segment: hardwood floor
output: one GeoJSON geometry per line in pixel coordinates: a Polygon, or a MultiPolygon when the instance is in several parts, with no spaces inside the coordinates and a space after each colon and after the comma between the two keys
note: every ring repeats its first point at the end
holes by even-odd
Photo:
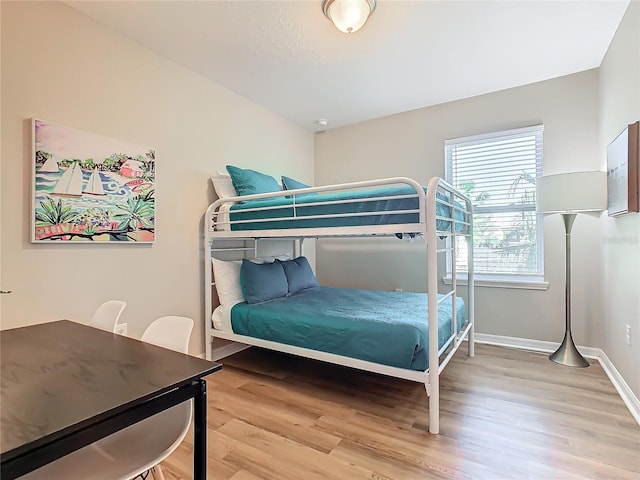
{"type": "MultiPolygon", "coordinates": [[[[423,385],[260,349],[253,348],[223,360],[224,369],[208,378],[208,454],[209,478],[222,480],[403,479],[506,479],[557,480],[590,479],[640,479],[640,430],[596,360],[586,370],[559,366],[540,354],[477,344],[475,358],[466,357],[466,348],[461,348],[441,377],[441,435],[428,434],[428,402],[423,385]]],[[[190,479],[192,470],[192,435],[162,464],[166,479],[190,479]]]]}

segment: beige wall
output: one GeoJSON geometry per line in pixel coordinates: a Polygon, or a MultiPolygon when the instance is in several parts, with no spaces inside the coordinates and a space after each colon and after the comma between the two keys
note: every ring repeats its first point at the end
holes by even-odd
{"type": "MultiPolygon", "coordinates": [[[[602,257],[603,261],[604,329],[603,349],[630,386],[636,396],[640,397],[640,214],[635,213],[616,218],[602,217],[602,257]],[[625,324],[632,327],[632,346],[628,347],[625,340],[625,324]]],[[[600,157],[603,169],[606,165],[606,147],[626,125],[640,120],[640,2],[631,2],[600,68],[600,157]]]]}
{"type": "MultiPolygon", "coordinates": [[[[578,74],[476,97],[408,112],[317,134],[315,148],[316,184],[395,176],[409,176],[424,184],[433,176],[444,176],[444,139],[544,123],[544,174],[602,168],[599,152],[598,125],[598,71],[592,70],[578,74]]],[[[559,342],[564,330],[564,229],[560,216],[554,215],[544,219],[545,278],[550,283],[547,291],[478,287],[476,293],[477,332],[559,342]]],[[[335,286],[425,291],[426,258],[420,247],[393,240],[365,240],[348,244],[344,241],[322,241],[317,244],[318,275],[322,283],[335,286]]],[[[575,339],[580,345],[600,346],[602,326],[602,306],[599,262],[595,261],[600,251],[599,225],[597,216],[581,215],[574,224],[573,306],[575,339]]]]}
{"type": "Polygon", "coordinates": [[[274,175],[286,174],[313,183],[313,135],[243,98],[119,36],[59,2],[2,2],[2,151],[2,252],[2,288],[14,290],[2,301],[2,329],[65,318],[86,322],[97,305],[108,299],[119,298],[129,302],[122,319],[128,323],[131,336],[138,336],[153,319],[167,314],[186,315],[197,321],[189,351],[194,354],[203,353],[203,272],[202,215],[214,196],[207,178],[227,163],[258,169],[274,175]],[[154,245],[59,245],[29,244],[30,194],[30,147],[28,118],[34,117],[157,149],[157,239],[154,245]]]}

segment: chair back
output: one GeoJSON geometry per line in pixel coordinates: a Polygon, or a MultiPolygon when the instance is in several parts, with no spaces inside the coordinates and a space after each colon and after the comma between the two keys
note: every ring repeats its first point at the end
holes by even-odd
{"type": "Polygon", "coordinates": [[[190,318],[178,316],[165,316],[157,319],[148,326],[141,338],[142,341],[166,348],[183,353],[187,353],[190,337],[195,322],[190,318]]]}
{"type": "Polygon", "coordinates": [[[126,302],[118,300],[112,300],[104,303],[97,308],[90,320],[89,324],[94,327],[111,332],[115,332],[115,328],[121,315],[127,304],[126,302]]]}
{"type": "MultiPolygon", "coordinates": [[[[164,442],[162,450],[155,459],[136,473],[141,473],[164,460],[168,455],[176,449],[184,439],[191,423],[193,408],[192,400],[188,400],[141,422],[152,436],[164,442]]],[[[144,332],[141,338],[142,341],[183,353],[187,354],[190,337],[195,322],[191,318],[178,316],[165,316],[157,319],[150,324],[144,332]]]]}

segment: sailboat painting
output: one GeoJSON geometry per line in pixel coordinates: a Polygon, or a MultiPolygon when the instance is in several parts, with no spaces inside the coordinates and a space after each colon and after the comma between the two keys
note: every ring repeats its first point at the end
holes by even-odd
{"type": "Polygon", "coordinates": [[[83,191],[85,193],[95,195],[105,195],[104,189],[102,183],[98,169],[94,169],[89,178],[83,191]]]}
{"type": "Polygon", "coordinates": [[[83,179],[82,170],[78,162],[73,162],[63,173],[59,180],[56,183],[51,193],[54,195],[75,196],[81,196],[82,192],[83,179]]]}
{"type": "Polygon", "coordinates": [[[36,243],[73,243],[84,242],[153,243],[155,239],[155,150],[91,133],[66,127],[42,120],[32,119],[32,148],[33,197],[31,242],[36,243]]]}

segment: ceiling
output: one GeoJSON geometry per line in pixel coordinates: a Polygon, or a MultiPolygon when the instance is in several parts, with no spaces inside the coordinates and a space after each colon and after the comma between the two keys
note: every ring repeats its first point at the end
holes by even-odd
{"type": "Polygon", "coordinates": [[[69,5],[99,22],[167,58],[192,70],[312,131],[324,130],[405,111],[531,83],[594,68],[599,66],[630,0],[510,1],[406,1],[379,0],[375,11],[361,31],[349,35],[339,32],[322,13],[321,0],[275,1],[175,1],[66,1],[69,5]],[[320,127],[315,121],[328,118],[328,127],[320,127]]]}

